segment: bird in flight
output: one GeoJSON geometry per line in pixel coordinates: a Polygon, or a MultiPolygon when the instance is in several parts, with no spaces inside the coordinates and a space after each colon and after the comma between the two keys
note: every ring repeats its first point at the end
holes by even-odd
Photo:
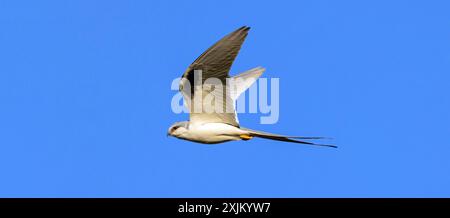
{"type": "Polygon", "coordinates": [[[182,76],[180,82],[179,89],[183,96],[185,104],[189,110],[189,121],[177,122],[168,129],[168,135],[185,140],[208,144],[213,144],[238,140],[249,140],[254,137],[302,144],[333,147],[337,147],[333,145],[317,144],[303,140],[324,139],[324,137],[310,137],[288,136],[257,131],[241,127],[238,122],[237,115],[234,106],[235,100],[261,76],[265,69],[260,67],[255,68],[233,77],[228,76],[230,69],[248,33],[250,27],[243,26],[224,37],[209,48],[196,59],[187,69],[182,76]],[[225,82],[231,79],[234,81],[233,86],[225,82]],[[212,96],[214,100],[212,103],[206,99],[211,99],[212,96]],[[225,86],[220,86],[219,83],[226,84],[225,86]]]}

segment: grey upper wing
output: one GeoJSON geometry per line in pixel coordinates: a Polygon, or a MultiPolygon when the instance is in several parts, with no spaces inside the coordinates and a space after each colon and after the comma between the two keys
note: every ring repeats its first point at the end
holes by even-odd
{"type": "MultiPolygon", "coordinates": [[[[226,84],[226,80],[229,76],[229,71],[247,35],[250,28],[245,26],[244,26],[227,35],[213,45],[197,58],[188,68],[183,75],[180,84],[180,90],[188,103],[187,105],[190,111],[190,118],[191,122],[221,122],[236,126],[239,126],[234,109],[234,101],[230,98],[229,91],[225,85],[226,84]],[[218,100],[214,102],[221,102],[222,110],[214,113],[207,113],[204,111],[194,111],[193,107],[200,104],[199,102],[195,102],[195,97],[200,95],[203,100],[207,96],[213,96],[218,100]],[[208,78],[216,78],[224,85],[220,88],[223,90],[217,90],[217,87],[213,85],[214,89],[205,90],[201,87],[196,86],[193,84],[204,84],[208,78]],[[201,72],[201,81],[194,81],[200,77],[194,76],[201,72]],[[200,89],[203,93],[199,94],[200,89]]],[[[204,101],[201,106],[206,107],[216,107],[213,105],[205,105],[204,101]]]]}
{"type": "Polygon", "coordinates": [[[198,57],[188,68],[185,72],[182,77],[189,80],[194,70],[202,70],[203,74],[203,81],[208,78],[213,77],[221,79],[228,77],[228,74],[233,63],[240,50],[241,47],[245,39],[248,34],[250,27],[244,26],[227,35],[217,42],[198,57]]]}

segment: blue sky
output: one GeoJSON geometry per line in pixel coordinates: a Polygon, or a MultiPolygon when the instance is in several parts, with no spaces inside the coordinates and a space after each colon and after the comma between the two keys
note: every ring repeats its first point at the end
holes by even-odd
{"type": "Polygon", "coordinates": [[[450,76],[450,17],[448,1],[229,1],[222,3],[209,1],[0,1],[0,197],[450,197],[450,114],[449,84],[450,76]],[[284,134],[332,136],[339,149],[314,147],[256,139],[244,142],[233,142],[209,146],[166,137],[167,128],[174,122],[188,119],[186,114],[177,115],[172,113],[170,102],[175,92],[170,89],[171,81],[180,75],[193,60],[218,39],[242,25],[253,27],[232,69],[232,75],[257,66],[267,67],[264,77],[280,77],[280,120],[274,125],[260,125],[258,114],[240,114],[241,126],[284,134]]]}

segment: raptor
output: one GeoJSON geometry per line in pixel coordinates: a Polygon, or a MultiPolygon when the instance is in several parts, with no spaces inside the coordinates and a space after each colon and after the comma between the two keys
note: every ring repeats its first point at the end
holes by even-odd
{"type": "Polygon", "coordinates": [[[288,142],[319,146],[336,147],[335,145],[316,144],[304,140],[324,139],[324,137],[312,137],[290,136],[275,134],[253,130],[240,126],[237,117],[234,104],[239,95],[247,89],[261,76],[265,69],[261,67],[255,68],[233,77],[228,76],[230,69],[249,31],[250,27],[244,26],[222,38],[203,53],[190,65],[181,77],[179,89],[182,94],[190,113],[189,121],[178,122],[172,125],[168,130],[168,135],[185,140],[208,144],[213,144],[238,140],[249,140],[255,137],[288,142]],[[211,101],[211,96],[214,101],[211,101]]]}

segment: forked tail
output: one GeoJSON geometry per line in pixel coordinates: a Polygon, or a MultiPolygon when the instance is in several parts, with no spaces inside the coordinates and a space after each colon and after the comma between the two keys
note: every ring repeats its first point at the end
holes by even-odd
{"type": "Polygon", "coordinates": [[[263,132],[261,131],[257,131],[241,127],[241,129],[248,132],[251,138],[252,137],[256,137],[274,140],[281,141],[297,143],[310,145],[321,146],[337,148],[337,146],[335,145],[322,144],[318,144],[310,142],[302,141],[303,140],[325,139],[330,139],[326,137],[308,137],[292,136],[288,136],[275,134],[263,132]],[[298,139],[303,139],[301,140],[296,140],[298,139]]]}

